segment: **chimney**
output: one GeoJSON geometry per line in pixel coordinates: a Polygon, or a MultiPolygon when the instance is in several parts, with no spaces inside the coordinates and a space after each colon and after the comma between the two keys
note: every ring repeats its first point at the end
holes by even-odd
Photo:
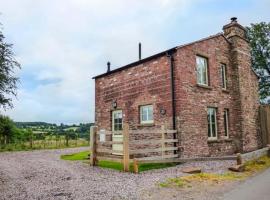
{"type": "Polygon", "coordinates": [[[231,22],[224,26],[223,25],[224,36],[228,39],[230,40],[233,36],[237,36],[242,38],[243,39],[247,39],[246,33],[246,29],[241,25],[237,22],[237,17],[232,17],[231,20],[231,22]]]}
{"type": "Polygon", "coordinates": [[[141,43],[139,43],[139,60],[141,60],[141,43]]]}
{"type": "Polygon", "coordinates": [[[110,72],[110,64],[111,66],[110,62],[107,62],[107,73],[110,72]]]}

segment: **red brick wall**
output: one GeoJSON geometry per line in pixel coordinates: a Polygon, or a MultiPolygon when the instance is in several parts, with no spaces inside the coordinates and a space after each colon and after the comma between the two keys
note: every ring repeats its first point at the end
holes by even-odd
{"type": "Polygon", "coordinates": [[[141,128],[139,117],[139,105],[153,104],[154,110],[154,125],[159,127],[166,122],[170,125],[172,120],[171,113],[170,76],[170,70],[168,60],[166,56],[163,56],[135,67],[130,68],[110,75],[102,78],[96,79],[96,125],[111,131],[111,120],[112,104],[113,100],[117,100],[117,109],[123,109],[123,118],[124,122],[128,122],[131,128],[141,128]],[[161,116],[160,112],[160,108],[166,109],[166,114],[161,116]]]}
{"type": "Polygon", "coordinates": [[[181,141],[181,145],[183,148],[182,157],[196,156],[207,156],[211,155],[230,154],[236,151],[233,140],[227,140],[224,136],[225,132],[223,120],[223,113],[225,108],[229,110],[229,134],[230,138],[235,138],[237,134],[237,116],[234,111],[235,106],[234,99],[234,82],[233,78],[234,72],[230,62],[230,46],[223,36],[219,36],[179,49],[175,57],[176,70],[175,73],[177,116],[177,124],[181,141]],[[196,55],[200,55],[208,58],[209,80],[209,87],[201,87],[197,85],[196,72],[196,55]],[[213,107],[217,108],[217,116],[218,140],[214,141],[208,141],[207,110],[208,107],[213,107]],[[220,66],[222,63],[227,65],[228,88],[226,92],[222,89],[221,70],[220,66]]]}

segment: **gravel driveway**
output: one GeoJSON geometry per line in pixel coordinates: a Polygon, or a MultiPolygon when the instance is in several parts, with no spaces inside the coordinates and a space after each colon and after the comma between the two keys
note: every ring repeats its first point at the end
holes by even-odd
{"type": "Polygon", "coordinates": [[[46,150],[22,152],[14,152],[0,153],[0,199],[7,200],[19,199],[23,200],[40,199],[44,200],[49,199],[74,199],[78,200],[91,199],[107,200],[108,199],[141,199],[146,192],[156,187],[156,183],[164,180],[170,177],[182,176],[181,168],[188,166],[194,166],[199,165],[204,171],[211,172],[223,172],[231,163],[231,161],[188,163],[174,167],[164,169],[148,171],[140,174],[124,173],[113,170],[96,167],[89,167],[89,165],[81,162],[71,161],[65,161],[60,159],[60,155],[64,154],[68,154],[88,149],[87,148],[80,148],[56,150],[46,150]]]}

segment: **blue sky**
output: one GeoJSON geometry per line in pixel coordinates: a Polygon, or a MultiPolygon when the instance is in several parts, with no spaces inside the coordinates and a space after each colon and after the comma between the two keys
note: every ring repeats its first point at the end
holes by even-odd
{"type": "Polygon", "coordinates": [[[13,100],[14,109],[3,112],[16,121],[42,121],[58,123],[69,123],[92,122],[94,118],[94,81],[90,78],[106,71],[106,63],[109,59],[113,69],[137,60],[138,56],[137,51],[138,42],[142,42],[142,56],[145,57],[169,48],[215,34],[222,31],[222,26],[226,24],[232,16],[238,17],[238,22],[246,26],[252,23],[264,21],[270,22],[270,0],[150,0],[146,1],[140,0],[48,0],[44,1],[38,0],[0,0],[0,21],[3,25],[3,31],[7,41],[13,43],[17,60],[22,64],[22,69],[16,72],[21,80],[18,91],[18,98],[13,100]]]}

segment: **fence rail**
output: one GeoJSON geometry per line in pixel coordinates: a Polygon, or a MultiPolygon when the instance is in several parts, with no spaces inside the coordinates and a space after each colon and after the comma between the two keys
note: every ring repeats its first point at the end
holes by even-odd
{"type": "Polygon", "coordinates": [[[160,160],[176,158],[179,156],[174,152],[178,150],[178,139],[167,138],[168,135],[177,133],[177,130],[167,130],[163,125],[161,129],[158,129],[130,130],[128,125],[124,123],[123,131],[114,132],[110,131],[98,131],[96,127],[91,127],[90,144],[91,149],[90,164],[93,166],[97,164],[98,160],[108,160],[113,161],[122,162],[124,166],[124,171],[129,171],[129,165],[132,161],[134,165],[134,170],[136,171],[138,161],[139,162],[146,162],[150,159],[152,163],[155,160],[160,160]],[[122,141],[113,141],[114,135],[122,135],[123,137],[122,141]],[[113,149],[113,145],[120,145],[122,148],[122,150],[113,149]],[[151,136],[155,135],[156,139],[151,136]],[[141,157],[136,157],[139,155],[141,157]]]}

